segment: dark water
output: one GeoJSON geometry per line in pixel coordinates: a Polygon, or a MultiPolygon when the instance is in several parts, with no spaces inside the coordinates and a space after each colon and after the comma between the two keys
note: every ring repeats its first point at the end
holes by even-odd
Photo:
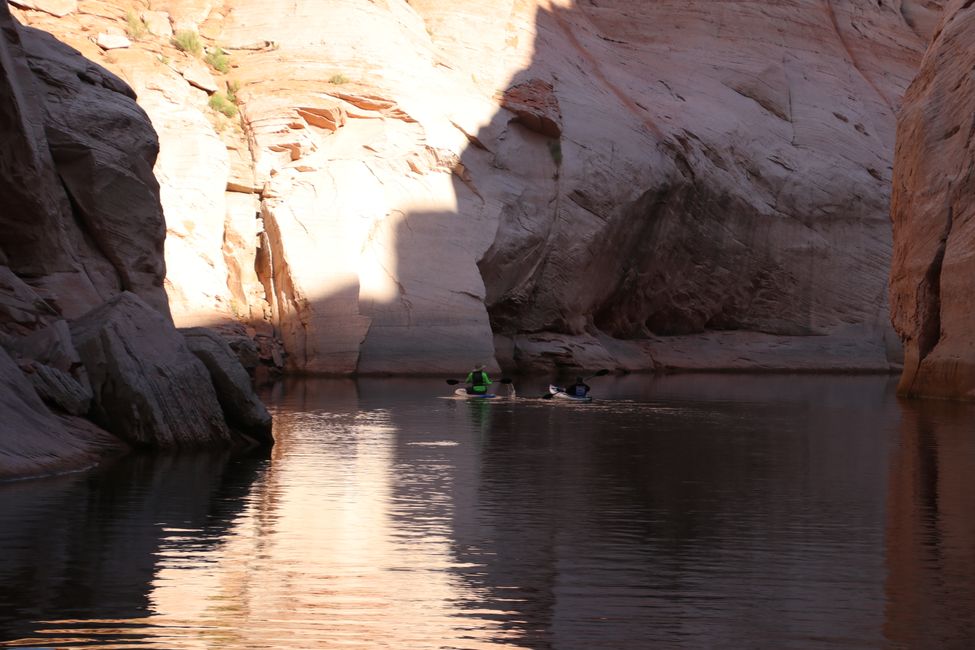
{"type": "MultiPolygon", "coordinates": [[[[0,485],[0,646],[124,648],[975,648],[975,406],[897,401],[888,378],[691,376],[592,380],[598,400],[586,406],[537,400],[476,402],[437,398],[451,390],[440,381],[302,381],[280,386],[267,396],[275,411],[278,443],[268,458],[215,454],[153,458],[129,457],[90,473],[0,485]]],[[[522,394],[540,392],[542,381],[520,387],[522,394]]]]}

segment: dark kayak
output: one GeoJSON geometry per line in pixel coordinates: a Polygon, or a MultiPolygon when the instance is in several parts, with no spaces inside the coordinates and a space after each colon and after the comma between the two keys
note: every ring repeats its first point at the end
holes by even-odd
{"type": "Polygon", "coordinates": [[[588,395],[584,396],[576,396],[568,394],[564,389],[554,385],[549,385],[549,394],[551,395],[551,399],[556,400],[560,400],[580,402],[592,402],[592,397],[588,395]]]}

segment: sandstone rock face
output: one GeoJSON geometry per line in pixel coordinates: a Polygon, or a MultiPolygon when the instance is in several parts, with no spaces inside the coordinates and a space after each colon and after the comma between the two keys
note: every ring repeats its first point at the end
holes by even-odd
{"type": "Polygon", "coordinates": [[[230,346],[215,332],[206,328],[188,328],[181,331],[190,351],[203,363],[210,375],[219,401],[224,410],[225,417],[236,429],[262,443],[268,444],[272,442],[272,418],[253,390],[250,378],[230,346]]]}
{"type": "Polygon", "coordinates": [[[2,151],[5,205],[0,220],[6,236],[0,245],[12,271],[26,279],[43,298],[69,317],[79,315],[107,296],[124,289],[136,292],[164,315],[169,313],[162,285],[165,269],[161,256],[165,229],[152,167],[158,143],[143,111],[135,104],[132,92],[119,78],[96,66],[45,32],[15,26],[5,6],[0,11],[4,73],[0,95],[0,110],[12,126],[2,151]]]}
{"type": "MultiPolygon", "coordinates": [[[[151,5],[169,16],[174,27],[198,32],[205,45],[230,52],[228,72],[215,75],[216,87],[235,96],[237,115],[227,118],[207,108],[207,93],[179,74],[193,58],[156,37],[96,57],[131,83],[163,137],[158,173],[169,227],[167,287],[179,325],[203,325],[230,319],[273,323],[292,371],[346,374],[452,372],[476,362],[538,370],[600,363],[621,368],[828,368],[885,370],[899,362],[899,345],[887,319],[886,279],[891,243],[887,217],[895,112],[939,16],[942,2],[849,0],[717,3],[701,0],[567,2],[546,0],[448,3],[441,0],[297,0],[272,13],[258,0],[172,0],[151,5]]],[[[80,10],[78,16],[25,15],[36,26],[76,39],[80,25],[110,27],[80,10]]]]}
{"type": "MultiPolygon", "coordinates": [[[[47,33],[18,25],[6,2],[0,5],[0,224],[0,456],[0,479],[91,466],[107,450],[124,448],[121,437],[139,444],[168,447],[232,442],[207,369],[188,349],[174,326],[163,286],[165,225],[153,168],[158,147],[155,133],[131,90],[122,80],[47,33]],[[116,435],[75,416],[93,417],[116,435]]],[[[127,8],[104,3],[72,4],[62,18],[54,3],[19,3],[37,10],[22,13],[57,22],[68,21],[87,34],[119,34],[127,8]]],[[[74,41],[94,57],[148,55],[138,47],[103,50],[93,38],[74,41]]],[[[218,253],[223,242],[222,230],[214,245],[218,253]]]]}
{"type": "MultiPolygon", "coordinates": [[[[256,3],[234,2],[220,36],[231,48],[268,40],[278,47],[247,60],[244,112],[255,138],[258,176],[265,176],[264,213],[274,270],[272,302],[295,368],[327,372],[438,371],[491,353],[470,347],[486,338],[483,303],[494,335],[511,339],[505,363],[540,369],[549,363],[582,365],[595,357],[626,366],[637,350],[601,344],[601,338],[652,342],[648,366],[655,355],[686,367],[708,366],[708,360],[668,354],[673,335],[745,330],[810,342],[777,365],[884,369],[890,365],[884,284],[890,243],[886,215],[894,107],[920,56],[922,41],[900,12],[870,3],[736,3],[734,11],[707,4],[613,2],[582,6],[469,4],[462,9],[432,1],[382,7],[356,2],[333,2],[325,25],[312,4],[296,3],[288,30],[260,15],[256,3]],[[857,360],[818,356],[825,336],[857,360]],[[540,338],[577,337],[573,345],[539,346],[540,338]],[[319,81],[336,71],[349,82],[330,88],[319,81]],[[491,26],[473,36],[458,27],[465,21],[491,26]],[[368,24],[377,36],[363,39],[355,26],[368,24]],[[422,94],[410,82],[423,71],[422,94]],[[350,155],[352,143],[366,143],[365,151],[350,155]],[[329,43],[328,57],[321,57],[319,38],[329,43]]],[[[747,352],[731,362],[715,359],[719,367],[749,367],[747,352]]],[[[752,365],[776,367],[774,355],[752,365]]],[[[730,348],[742,337],[726,336],[730,348]]]]}
{"type": "Polygon", "coordinates": [[[52,15],[60,17],[67,15],[77,10],[77,0],[12,0],[11,4],[28,9],[34,9],[52,14],[52,15]]]}
{"type": "MultiPolygon", "coordinates": [[[[516,361],[527,331],[582,335],[606,335],[632,343],[648,340],[655,365],[680,368],[817,367],[886,369],[891,364],[883,280],[890,246],[886,214],[894,106],[911,76],[922,44],[898,11],[865,2],[802,3],[650,3],[604,2],[541,14],[531,76],[543,78],[538,64],[559,67],[555,90],[561,109],[563,136],[557,151],[558,175],[550,197],[556,209],[532,212],[513,205],[498,229],[506,234],[479,263],[488,288],[488,305],[495,331],[514,337],[516,361]],[[745,332],[763,333],[768,354],[754,355],[745,332]],[[584,60],[583,72],[574,73],[558,60],[584,60]],[[847,354],[818,355],[824,346],[847,354]],[[710,340],[721,340],[720,354],[710,340]]],[[[561,363],[570,363],[575,355],[556,345],[547,350],[561,363]]]]}
{"type": "Polygon", "coordinates": [[[112,33],[102,33],[98,35],[96,42],[102,49],[107,50],[125,48],[130,46],[131,42],[127,37],[122,34],[112,33]]]}
{"type": "Polygon", "coordinates": [[[55,408],[72,415],[82,416],[88,413],[90,407],[92,396],[90,389],[84,386],[69,374],[56,368],[38,363],[29,363],[22,367],[38,395],[45,402],[49,403],[55,408]]]}
{"type": "Polygon", "coordinates": [[[0,480],[29,475],[78,469],[95,464],[101,455],[110,450],[120,451],[123,447],[118,439],[84,420],[56,415],[40,399],[29,381],[4,349],[0,347],[0,458],[0,480]]]}
{"type": "Polygon", "coordinates": [[[132,293],[123,292],[70,324],[72,337],[82,360],[88,370],[94,397],[94,418],[104,428],[133,444],[168,448],[191,447],[230,442],[230,436],[207,369],[188,348],[182,337],[161,315],[132,293]]]}
{"type": "Polygon", "coordinates": [[[971,284],[975,266],[975,205],[972,200],[972,179],[975,172],[972,113],[975,102],[975,81],[970,74],[975,64],[975,11],[968,2],[950,2],[917,76],[907,92],[898,124],[891,213],[894,229],[894,251],[890,279],[890,298],[893,322],[905,345],[905,364],[898,392],[909,395],[975,399],[975,339],[971,284]]]}

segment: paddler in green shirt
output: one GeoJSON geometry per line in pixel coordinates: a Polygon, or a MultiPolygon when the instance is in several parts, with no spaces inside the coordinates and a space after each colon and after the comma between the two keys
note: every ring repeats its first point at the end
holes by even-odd
{"type": "Polygon", "coordinates": [[[488,388],[492,383],[488,375],[484,370],[484,364],[477,364],[466,377],[465,383],[468,384],[467,389],[468,394],[486,394],[488,388]]]}

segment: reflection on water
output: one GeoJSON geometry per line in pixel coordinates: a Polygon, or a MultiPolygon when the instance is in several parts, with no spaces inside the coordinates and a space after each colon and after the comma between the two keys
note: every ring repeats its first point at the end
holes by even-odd
{"type": "Polygon", "coordinates": [[[901,648],[927,647],[969,649],[975,646],[975,511],[973,507],[973,488],[975,484],[975,431],[972,406],[940,402],[905,403],[900,430],[902,443],[892,456],[888,502],[889,512],[887,527],[887,612],[885,634],[901,648]]]}
{"type": "Polygon", "coordinates": [[[303,380],[280,385],[266,397],[275,411],[277,444],[266,459],[208,455],[126,458],[96,472],[0,486],[0,645],[177,648],[650,648],[971,647],[975,637],[975,518],[969,505],[975,481],[973,406],[897,402],[887,378],[695,376],[600,378],[592,405],[530,400],[445,400],[452,389],[441,382],[413,380],[303,380]]]}

